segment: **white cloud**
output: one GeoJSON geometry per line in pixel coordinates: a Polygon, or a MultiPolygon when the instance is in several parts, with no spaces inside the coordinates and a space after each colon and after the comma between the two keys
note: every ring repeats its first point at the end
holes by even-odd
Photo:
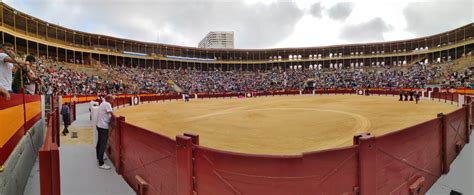
{"type": "Polygon", "coordinates": [[[389,31],[393,28],[384,22],[381,18],[374,18],[374,19],[354,25],[349,25],[345,26],[341,29],[340,38],[346,40],[353,42],[363,42],[380,41],[384,41],[384,33],[389,31]]]}
{"type": "Polygon", "coordinates": [[[328,14],[328,15],[331,19],[344,21],[351,13],[354,7],[354,4],[350,2],[342,2],[333,6],[327,10],[328,14]]]}
{"type": "Polygon", "coordinates": [[[411,3],[402,11],[407,21],[407,31],[411,32],[419,36],[425,36],[450,30],[469,23],[474,22],[474,1],[470,0],[435,0],[427,2],[421,2],[411,3]]]}
{"type": "Polygon", "coordinates": [[[228,30],[235,31],[236,48],[302,47],[341,44],[346,43],[398,40],[433,34],[452,29],[474,21],[473,0],[423,0],[413,3],[409,0],[360,0],[356,1],[338,0],[185,0],[27,0],[3,0],[8,4],[17,9],[50,22],[74,29],[94,33],[103,33],[109,35],[144,41],[156,42],[159,34],[159,41],[163,43],[190,46],[196,46],[200,40],[208,31],[219,30],[228,30]],[[350,34],[340,35],[355,28],[361,29],[360,25],[366,25],[362,35],[350,34]]]}

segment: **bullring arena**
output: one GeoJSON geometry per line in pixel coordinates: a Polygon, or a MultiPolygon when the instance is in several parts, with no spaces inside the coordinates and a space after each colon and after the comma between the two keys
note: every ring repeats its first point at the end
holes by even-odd
{"type": "MultiPolygon", "coordinates": [[[[85,23],[93,29],[99,26],[90,24],[111,18],[120,22],[120,29],[124,31],[138,26],[154,27],[154,20],[162,20],[161,16],[117,20],[132,15],[149,14],[175,3],[168,0],[163,7],[158,1],[107,3],[96,6],[99,1],[77,1],[78,4],[99,8],[87,9],[67,1],[58,1],[47,5],[47,10],[37,9],[39,3],[0,1],[0,195],[421,195],[474,194],[474,23],[434,19],[442,14],[430,14],[426,24],[443,26],[444,32],[417,34],[380,16],[359,22],[357,15],[347,15],[349,22],[334,18],[327,13],[347,2],[323,3],[294,8],[302,13],[302,22],[327,20],[339,28],[340,37],[329,32],[327,37],[317,34],[325,30],[333,30],[331,26],[303,25],[298,22],[295,35],[311,35],[311,37],[298,37],[310,44],[310,38],[323,38],[325,41],[340,45],[280,48],[278,45],[294,39],[283,36],[269,42],[276,42],[269,48],[209,48],[200,46],[210,41],[215,32],[206,35],[199,47],[146,42],[62,27],[57,21],[45,21],[16,9],[6,3],[24,8],[33,7],[41,13],[52,13],[53,9],[61,9],[61,18],[73,19],[74,24],[90,17],[102,17],[102,10],[119,4],[126,12],[113,11],[114,17],[96,18],[85,23]],[[383,26],[376,35],[362,34],[376,29],[365,28],[374,24],[383,26]],[[296,33],[300,27],[317,27],[317,32],[296,33]],[[407,100],[408,96],[421,97],[419,102],[407,100]],[[79,20],[71,16],[85,10],[79,20]],[[349,39],[371,38],[363,41],[349,41],[349,39]],[[340,41],[333,43],[329,34],[340,41]],[[407,95],[399,102],[399,94],[407,95]],[[321,9],[321,16],[312,12],[321,9]],[[140,5],[144,11],[133,9],[140,5]]],[[[290,15],[280,3],[293,3],[294,0],[256,4],[256,10],[244,9],[249,16],[264,9],[270,13],[282,9],[285,16],[290,15]]],[[[397,22],[406,9],[395,9],[400,2],[370,3],[371,6],[386,6],[397,22]]],[[[448,13],[462,13],[447,6],[454,4],[464,9],[473,3],[449,2],[441,5],[448,13]]],[[[256,45],[268,35],[252,34],[265,28],[263,25],[249,31],[256,45]]],[[[171,22],[175,17],[167,17],[165,23],[148,32],[169,28],[175,30],[171,22]]],[[[275,38],[280,27],[277,21],[254,20],[274,27],[275,38]]],[[[430,2],[417,2],[427,10],[418,10],[406,3],[405,8],[414,8],[415,13],[432,9],[430,2]]],[[[238,4],[225,4],[225,9],[239,9],[238,4]]],[[[216,32],[228,38],[233,32],[216,32]]],[[[255,21],[236,21],[236,24],[248,24],[255,21]]],[[[109,32],[109,23],[99,24],[109,32]]],[[[356,12],[367,7],[358,3],[356,12]]],[[[176,36],[180,38],[190,35],[178,32],[176,36]]],[[[165,39],[175,34],[166,32],[165,39]]],[[[193,17],[189,22],[202,21],[193,17]]],[[[198,34],[190,29],[186,33],[198,34]]],[[[384,10],[372,10],[384,14],[384,10]]]]}
{"type": "Polygon", "coordinates": [[[116,115],[125,116],[127,122],[162,134],[174,139],[176,135],[184,133],[192,133],[200,135],[200,144],[206,146],[227,151],[256,154],[269,154],[288,155],[352,145],[354,135],[367,132],[377,136],[408,127],[435,118],[438,113],[449,113],[455,110],[458,106],[434,101],[421,101],[418,105],[413,101],[398,101],[398,96],[364,96],[352,94],[353,95],[285,96],[250,98],[214,99],[203,99],[193,100],[189,102],[177,101],[153,103],[118,109],[116,115]]]}

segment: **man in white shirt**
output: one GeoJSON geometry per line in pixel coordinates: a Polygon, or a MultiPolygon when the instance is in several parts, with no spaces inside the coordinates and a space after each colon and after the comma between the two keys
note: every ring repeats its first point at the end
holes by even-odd
{"type": "Polygon", "coordinates": [[[99,164],[99,168],[109,170],[111,167],[105,164],[104,161],[104,154],[106,149],[108,137],[109,129],[111,121],[112,113],[113,111],[111,103],[113,101],[114,97],[111,95],[107,95],[104,100],[99,106],[98,110],[97,111],[97,122],[96,126],[98,133],[98,139],[96,147],[96,153],[99,164]]]}
{"type": "MultiPolygon", "coordinates": [[[[16,63],[16,61],[10,57],[9,53],[14,53],[13,50],[13,45],[10,43],[6,43],[2,46],[0,46],[0,96],[1,96],[8,100],[10,99],[10,94],[8,93],[12,91],[12,75],[13,63],[16,63]]],[[[17,65],[21,67],[21,64],[17,65]]]]}

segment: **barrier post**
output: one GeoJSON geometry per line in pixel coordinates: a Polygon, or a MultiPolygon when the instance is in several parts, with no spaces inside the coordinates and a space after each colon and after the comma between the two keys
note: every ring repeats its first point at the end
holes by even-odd
{"type": "Polygon", "coordinates": [[[73,112],[74,118],[74,122],[77,118],[77,113],[76,108],[77,110],[76,102],[74,102],[74,114],[73,112]]]}
{"type": "Polygon", "coordinates": [[[469,112],[471,117],[468,131],[471,132],[471,128],[473,127],[472,122],[473,124],[472,116],[473,118],[473,110],[474,102],[473,104],[472,100],[470,96],[465,96],[465,100],[469,106],[469,112]]]}
{"type": "Polygon", "coordinates": [[[50,154],[51,162],[51,167],[52,195],[57,195],[61,194],[60,181],[60,163],[58,146],[56,143],[52,143],[51,148],[50,154]]]}
{"type": "Polygon", "coordinates": [[[137,189],[138,189],[137,191],[137,195],[147,195],[148,193],[149,184],[142,178],[141,177],[137,175],[136,177],[135,175],[135,179],[136,179],[138,184],[137,189]]]}
{"type": "Polygon", "coordinates": [[[358,160],[359,168],[359,175],[360,195],[370,195],[377,194],[376,181],[376,146],[375,137],[366,132],[365,134],[361,134],[358,138],[357,144],[359,145],[359,156],[358,160]]]}
{"type": "Polygon", "coordinates": [[[183,135],[191,138],[193,144],[195,145],[199,145],[199,135],[191,133],[183,133],[183,135]]]}
{"type": "Polygon", "coordinates": [[[192,152],[192,138],[187,136],[177,135],[176,138],[177,148],[176,146],[177,166],[177,195],[193,195],[193,187],[192,152]]]}
{"type": "Polygon", "coordinates": [[[51,170],[51,153],[50,151],[41,149],[39,152],[39,156],[40,176],[40,194],[43,195],[48,195],[52,194],[52,176],[49,170],[51,170]]]}
{"type": "Polygon", "coordinates": [[[442,141],[441,155],[442,167],[442,173],[444,173],[445,174],[449,172],[449,166],[447,152],[447,124],[445,115],[442,113],[440,113],[436,116],[441,119],[442,127],[441,135],[442,141]]]}
{"type": "Polygon", "coordinates": [[[463,104],[463,109],[467,110],[466,111],[466,123],[465,121],[466,129],[466,144],[470,142],[470,121],[471,117],[470,108],[470,104],[463,104]]]}
{"type": "Polygon", "coordinates": [[[116,123],[114,139],[115,144],[115,148],[116,154],[114,155],[115,157],[115,161],[116,171],[118,174],[122,174],[123,172],[122,166],[121,163],[122,153],[121,148],[122,124],[124,121],[125,123],[125,117],[121,116],[117,118],[116,123]]]}
{"type": "Polygon", "coordinates": [[[55,123],[55,129],[56,129],[55,131],[53,130],[54,135],[53,136],[55,137],[54,142],[57,143],[58,147],[60,146],[60,130],[61,132],[60,127],[60,110],[58,110],[60,109],[56,110],[55,114],[54,118],[55,117],[54,121],[55,123]]]}

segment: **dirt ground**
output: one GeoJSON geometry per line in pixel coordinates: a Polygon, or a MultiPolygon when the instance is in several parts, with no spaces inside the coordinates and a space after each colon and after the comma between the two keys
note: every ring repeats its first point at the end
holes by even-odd
{"type": "Polygon", "coordinates": [[[179,101],[152,103],[115,110],[116,114],[124,116],[128,122],[173,138],[177,135],[185,132],[198,134],[200,138],[200,144],[206,146],[222,150],[255,154],[273,154],[286,155],[351,145],[353,135],[363,132],[369,132],[376,135],[380,135],[414,125],[436,117],[436,113],[448,113],[455,110],[456,106],[423,99],[417,106],[414,102],[399,102],[398,97],[345,95],[307,95],[300,96],[264,97],[241,99],[216,99],[192,100],[187,103],[179,101]]]}

